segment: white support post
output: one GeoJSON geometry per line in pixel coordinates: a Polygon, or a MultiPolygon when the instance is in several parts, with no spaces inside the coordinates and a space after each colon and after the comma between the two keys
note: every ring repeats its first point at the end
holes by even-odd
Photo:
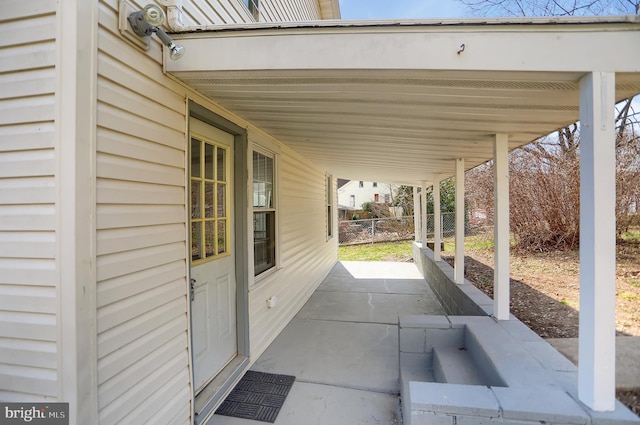
{"type": "Polygon", "coordinates": [[[420,211],[420,202],[419,198],[418,187],[414,185],[413,188],[413,199],[414,205],[413,203],[414,211],[414,239],[416,243],[420,241],[421,230],[420,211]]]}
{"type": "Polygon", "coordinates": [[[595,411],[613,411],[615,407],[615,291],[616,277],[615,273],[616,257],[615,232],[615,122],[614,114],[615,96],[615,74],[611,72],[594,72],[584,76],[580,82],[580,119],[581,125],[580,166],[580,301],[578,394],[581,401],[595,411]]]}
{"type": "Polygon", "coordinates": [[[508,156],[508,134],[496,134],[494,140],[494,316],[499,320],[509,320],[510,312],[510,269],[509,265],[510,259],[509,216],[509,179],[508,156]]]}
{"type": "Polygon", "coordinates": [[[436,177],[432,180],[434,181],[433,186],[434,215],[434,261],[441,261],[441,243],[442,239],[441,224],[441,216],[440,193],[440,179],[436,177]]]}
{"type": "Polygon", "coordinates": [[[421,185],[421,203],[422,207],[421,216],[421,240],[422,248],[425,249],[427,248],[427,199],[426,192],[427,182],[422,180],[421,185]]]}
{"type": "Polygon", "coordinates": [[[454,277],[455,283],[460,284],[464,283],[464,235],[465,231],[464,227],[465,223],[464,220],[465,216],[464,205],[464,159],[458,158],[455,162],[455,244],[454,277]]]}

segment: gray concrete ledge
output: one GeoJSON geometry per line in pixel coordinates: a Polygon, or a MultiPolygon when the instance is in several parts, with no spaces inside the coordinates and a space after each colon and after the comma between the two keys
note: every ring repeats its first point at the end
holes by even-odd
{"type": "MultiPolygon", "coordinates": [[[[576,425],[639,425],[640,419],[618,401],[614,412],[595,412],[580,402],[577,393],[577,367],[538,335],[512,315],[509,321],[497,321],[492,317],[493,301],[469,282],[454,284],[453,269],[444,261],[434,262],[432,251],[414,244],[414,258],[416,264],[443,306],[448,316],[401,316],[399,320],[400,369],[402,408],[405,425],[439,424],[456,425],[517,424],[521,425],[546,423],[576,425]],[[461,368],[468,368],[477,384],[479,375],[481,385],[467,385],[463,383],[434,382],[446,379],[446,373],[434,370],[434,347],[454,347],[467,351],[469,355],[457,356],[461,368]]],[[[454,374],[457,380],[464,379],[464,374],[454,374]]]]}
{"type": "Polygon", "coordinates": [[[615,412],[594,412],[580,402],[577,396],[577,369],[573,364],[541,338],[532,335],[526,326],[518,326],[512,321],[497,321],[490,317],[465,316],[400,316],[399,323],[400,371],[402,408],[405,425],[428,424],[518,424],[522,425],[546,423],[576,425],[639,425],[640,419],[617,401],[615,412]],[[451,352],[462,355],[448,356],[444,366],[437,357],[451,352]]]}
{"type": "Polygon", "coordinates": [[[428,283],[448,315],[479,316],[493,315],[493,301],[481,291],[477,289],[474,285],[465,280],[463,284],[454,284],[454,271],[452,267],[444,261],[435,262],[433,258],[433,252],[429,249],[422,249],[418,243],[414,243],[413,248],[414,261],[421,273],[428,283]]]}

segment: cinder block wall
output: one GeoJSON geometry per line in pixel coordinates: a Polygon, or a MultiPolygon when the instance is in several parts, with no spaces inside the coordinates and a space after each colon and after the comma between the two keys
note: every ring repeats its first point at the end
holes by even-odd
{"type": "Polygon", "coordinates": [[[456,284],[454,281],[454,271],[452,267],[444,261],[434,261],[433,255],[433,251],[429,249],[422,249],[418,243],[414,243],[413,252],[415,262],[433,291],[437,296],[447,315],[468,316],[485,316],[493,314],[493,300],[466,280],[463,284],[456,284]]]}

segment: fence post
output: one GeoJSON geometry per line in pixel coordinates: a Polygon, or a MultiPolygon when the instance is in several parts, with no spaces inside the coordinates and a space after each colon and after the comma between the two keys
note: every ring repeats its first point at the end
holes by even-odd
{"type": "Polygon", "coordinates": [[[372,233],[371,231],[372,237],[371,243],[374,244],[375,242],[375,219],[372,219],[371,223],[372,227],[372,233]]]}

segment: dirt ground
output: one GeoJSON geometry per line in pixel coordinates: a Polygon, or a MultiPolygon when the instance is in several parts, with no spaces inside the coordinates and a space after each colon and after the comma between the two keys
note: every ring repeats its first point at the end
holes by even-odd
{"type": "MultiPolygon", "coordinates": [[[[513,314],[544,338],[578,337],[579,285],[579,253],[574,251],[564,252],[511,255],[511,306],[513,314]]],[[[640,336],[640,242],[619,242],[617,251],[616,308],[616,329],[618,335],[627,335],[640,336]]],[[[465,277],[489,296],[493,297],[493,250],[482,247],[466,249],[465,266],[465,277]]],[[[640,416],[640,388],[630,391],[618,391],[618,398],[640,416]]],[[[451,263],[453,258],[445,258],[451,263]]]]}

